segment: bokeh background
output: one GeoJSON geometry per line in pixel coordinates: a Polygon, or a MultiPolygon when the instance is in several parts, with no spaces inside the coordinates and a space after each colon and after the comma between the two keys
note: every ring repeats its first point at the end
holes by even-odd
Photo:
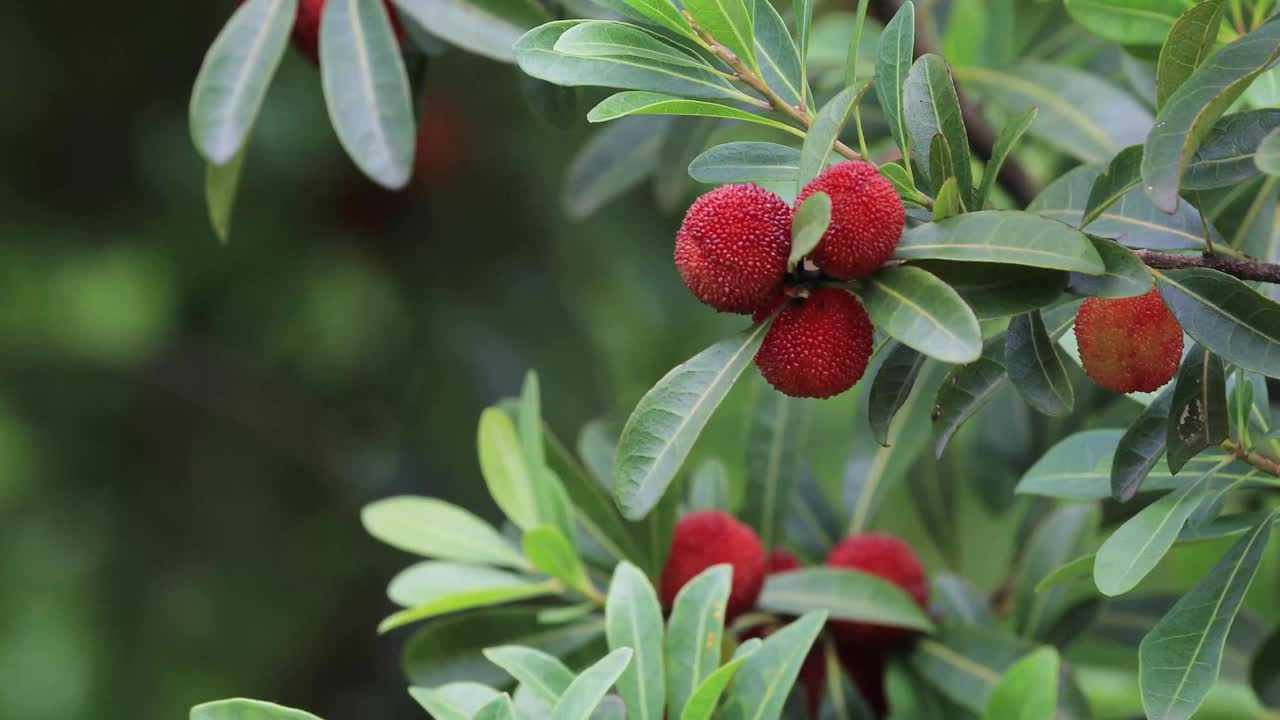
{"type": "Polygon", "coordinates": [[[183,717],[194,702],[240,694],[308,708],[325,717],[420,717],[396,664],[403,636],[377,637],[373,628],[388,611],[384,585],[406,558],[368,538],[358,522],[362,504],[395,493],[437,494],[491,513],[475,459],[475,423],[481,408],[517,391],[527,367],[540,371],[548,420],[569,438],[592,416],[621,417],[665,370],[715,340],[731,320],[702,310],[683,290],[669,258],[676,217],[655,213],[651,191],[638,190],[589,222],[569,222],[561,210],[560,178],[587,128],[552,129],[530,116],[517,70],[455,51],[425,69],[425,142],[414,187],[395,195],[372,186],[345,158],[327,121],[317,71],[291,51],[270,95],[250,153],[231,240],[220,246],[205,216],[202,166],[187,137],[186,102],[201,60],[234,3],[7,3],[0,13],[0,186],[0,718],[20,720],[142,720],[183,717]]]}

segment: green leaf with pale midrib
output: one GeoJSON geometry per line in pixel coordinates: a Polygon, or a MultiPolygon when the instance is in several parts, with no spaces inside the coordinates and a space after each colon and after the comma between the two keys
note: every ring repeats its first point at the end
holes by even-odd
{"type": "Polygon", "coordinates": [[[910,158],[911,135],[908,131],[904,103],[904,87],[911,69],[915,40],[915,6],[909,0],[900,6],[894,16],[885,26],[880,36],[875,69],[877,81],[877,98],[893,137],[904,158],[910,158]]]}
{"type": "Polygon", "coordinates": [[[1210,131],[1189,162],[1183,176],[1182,188],[1194,190],[1205,190],[1228,186],[1243,182],[1257,176],[1260,171],[1256,153],[1266,137],[1280,126],[1280,109],[1265,109],[1230,114],[1220,119],[1210,131]]]}
{"type": "Polygon", "coordinates": [[[846,88],[830,100],[819,110],[808,131],[801,149],[797,179],[797,194],[826,168],[841,131],[864,94],[870,86],[869,81],[860,87],[854,86],[846,88]]]}
{"type": "Polygon", "coordinates": [[[685,0],[684,5],[685,11],[701,29],[734,54],[750,68],[757,76],[761,74],[755,53],[754,0],[746,0],[754,4],[750,9],[743,0],[685,0]]]}
{"type": "Polygon", "coordinates": [[[588,114],[588,121],[595,123],[604,122],[631,115],[677,115],[707,117],[736,120],[754,123],[803,137],[803,132],[778,121],[728,106],[705,101],[683,99],[675,96],[645,91],[628,91],[613,95],[595,106],[588,114]]]}
{"type": "Polygon", "coordinates": [[[393,547],[424,556],[467,562],[485,563],[517,568],[526,566],[524,559],[494,528],[467,510],[434,498],[406,496],[399,496],[376,501],[362,509],[361,519],[366,531],[375,538],[393,547]]]}
{"type": "Polygon", "coordinates": [[[938,259],[975,262],[997,262],[1075,271],[1098,276],[1107,269],[1086,236],[1060,223],[1045,219],[1031,213],[1007,211],[983,211],[957,216],[941,222],[925,224],[906,230],[893,256],[898,260],[938,259]]]}
{"type": "Polygon", "coordinates": [[[725,720],[765,720],[778,717],[804,660],[826,620],[826,612],[816,611],[808,613],[772,634],[738,667],[736,678],[720,711],[725,720]]]}
{"type": "Polygon", "coordinates": [[[630,718],[638,720],[662,720],[666,694],[665,686],[663,615],[657,596],[647,577],[631,563],[623,562],[616,567],[610,585],[606,605],[606,634],[611,651],[630,647],[634,652],[631,662],[617,681],[618,690],[624,701],[630,718]]]}
{"type": "MultiPolygon", "coordinates": [[[[922,168],[930,168],[930,146],[933,136],[940,134],[945,138],[950,149],[957,188],[964,203],[972,202],[974,197],[968,137],[948,65],[942,57],[934,54],[926,54],[917,59],[909,72],[903,92],[905,121],[912,145],[916,148],[917,160],[922,168]]],[[[931,175],[929,180],[936,185],[940,182],[931,175]]]]}
{"type": "Polygon", "coordinates": [[[1156,110],[1162,109],[1170,95],[1187,80],[1210,53],[1221,28],[1225,0],[1207,0],[1192,5],[1174,22],[1159,54],[1156,77],[1156,110]]]}
{"type": "Polygon", "coordinates": [[[707,569],[686,584],[677,594],[667,628],[665,655],[666,663],[668,712],[671,717],[680,717],[686,710],[686,706],[707,679],[715,672],[720,662],[720,650],[724,633],[725,609],[729,594],[732,576],[732,566],[721,564],[707,569]]]}
{"type": "Polygon", "coordinates": [[[1050,336],[1039,311],[1012,318],[1007,333],[1005,352],[1005,368],[1015,388],[1023,399],[1034,409],[1046,415],[1058,417],[1069,414],[1074,406],[1074,392],[1062,353],[1050,336]]]}
{"type": "Polygon", "coordinates": [[[612,21],[585,21],[570,28],[556,40],[553,50],[558,53],[583,57],[636,56],[667,64],[682,66],[705,72],[713,69],[707,62],[643,28],[625,23],[612,21]]]}
{"type": "Polygon", "coordinates": [[[1280,376],[1280,305],[1258,293],[1241,281],[1217,271],[1206,269],[1154,271],[1162,298],[1188,335],[1224,359],[1246,369],[1271,377],[1280,376]]]}
{"type": "Polygon", "coordinates": [[[924,270],[908,266],[899,266],[885,269],[867,278],[862,298],[873,323],[892,337],[920,352],[948,363],[964,363],[976,361],[982,352],[982,335],[980,326],[971,309],[953,289],[924,270]]]}
{"type": "Polygon", "coordinates": [[[800,151],[792,147],[766,142],[734,142],[715,146],[702,153],[689,165],[689,174],[695,180],[706,183],[770,182],[794,182],[799,169],[800,151]]]}
{"type": "Polygon", "coordinates": [[[762,609],[792,615],[817,610],[827,611],[832,619],[858,621],[926,631],[932,630],[933,626],[926,615],[904,591],[892,584],[871,574],[842,569],[824,568],[809,568],[770,576],[757,604],[762,609]]]}
{"type": "Polygon", "coordinates": [[[535,649],[519,646],[510,645],[488,648],[483,651],[484,656],[510,674],[517,682],[533,691],[540,700],[550,706],[554,706],[574,678],[573,673],[559,659],[535,649]]]}
{"type": "Polygon", "coordinates": [[[739,667],[755,653],[762,644],[760,638],[751,638],[741,645],[730,660],[713,672],[697,686],[680,716],[681,720],[708,720],[715,710],[721,696],[736,674],[739,667]]]}

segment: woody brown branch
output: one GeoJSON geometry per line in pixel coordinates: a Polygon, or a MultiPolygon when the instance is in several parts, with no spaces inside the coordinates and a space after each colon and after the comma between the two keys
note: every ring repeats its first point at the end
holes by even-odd
{"type": "Polygon", "coordinates": [[[1157,269],[1179,269],[1206,268],[1219,271],[1245,281],[1254,281],[1280,284],[1280,265],[1254,260],[1226,257],[1222,255],[1188,255],[1145,250],[1134,250],[1135,254],[1146,266],[1157,269]]]}
{"type": "Polygon", "coordinates": [[[1280,478],[1280,464],[1256,452],[1248,450],[1235,441],[1227,440],[1222,443],[1221,447],[1228,452],[1257,469],[1280,478]]]}

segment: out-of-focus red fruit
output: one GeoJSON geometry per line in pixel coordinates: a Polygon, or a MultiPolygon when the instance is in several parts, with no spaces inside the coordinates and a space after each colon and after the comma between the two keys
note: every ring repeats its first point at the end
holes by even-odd
{"type": "MultiPolygon", "coordinates": [[[[902,588],[921,609],[928,609],[928,580],[924,569],[909,545],[894,536],[883,534],[864,534],[845,539],[832,548],[826,561],[826,566],[855,570],[878,576],[902,588]]],[[[866,649],[881,649],[891,647],[914,635],[914,631],[904,628],[850,621],[832,621],[830,626],[843,643],[866,649]]]]}
{"type": "MultiPolygon", "coordinates": [[[[300,0],[293,30],[293,40],[295,48],[314,65],[319,66],[319,35],[322,15],[326,0],[300,0]]],[[[398,40],[404,41],[405,31],[397,13],[388,0],[383,0],[398,40]]],[[[245,0],[237,0],[241,5],[245,0]]]]}
{"type": "Polygon", "coordinates": [[[866,311],[854,296],[842,289],[825,288],[814,291],[809,298],[789,303],[773,321],[755,358],[755,362],[763,377],[778,391],[793,397],[828,398],[848,390],[863,376],[872,352],[874,330],[866,311]]]}
{"type": "Polygon", "coordinates": [[[878,172],[873,164],[861,162],[844,162],[827,169],[800,192],[796,200],[796,207],[815,192],[825,192],[830,196],[832,205],[830,225],[817,247],[808,257],[827,274],[840,279],[851,279],[875,273],[892,255],[905,227],[905,209],[892,183],[878,172]]]}
{"type": "Polygon", "coordinates": [[[773,300],[784,279],[791,243],[792,210],[780,197],[754,184],[724,186],[698,197],[689,209],[676,236],[674,260],[679,273],[688,288],[700,301],[722,312],[750,314],[773,300]]]}
{"type": "Polygon", "coordinates": [[[1183,330],[1155,289],[1144,295],[1127,298],[1089,298],[1083,303],[1076,317],[1075,332],[1083,365],[1089,377],[1100,386],[1118,393],[1147,392],[1157,390],[1171,380],[1177,372],[1183,349],[1183,330]]]}
{"type": "Polygon", "coordinates": [[[714,509],[687,514],[676,525],[670,551],[661,580],[660,595],[664,607],[671,607],[679,591],[685,584],[708,568],[718,564],[730,564],[733,569],[732,583],[726,609],[726,622],[731,620],[754,607],[763,586],[765,574],[765,555],[762,543],[752,529],[726,513],[714,509]]]}
{"type": "Polygon", "coordinates": [[[799,560],[791,553],[785,549],[777,548],[770,552],[766,564],[766,574],[770,575],[787,572],[801,568],[799,560]]]}

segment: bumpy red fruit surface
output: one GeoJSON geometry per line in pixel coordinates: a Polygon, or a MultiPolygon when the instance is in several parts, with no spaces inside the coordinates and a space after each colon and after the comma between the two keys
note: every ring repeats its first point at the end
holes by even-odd
{"type": "MultiPolygon", "coordinates": [[[[928,604],[928,581],[923,567],[909,545],[894,536],[883,534],[864,534],[845,539],[832,549],[826,561],[826,566],[856,570],[878,576],[900,587],[924,610],[928,604]]],[[[831,622],[832,628],[843,641],[870,648],[887,648],[911,636],[913,632],[907,629],[852,621],[831,622]]]]}
{"type": "Polygon", "coordinates": [[[824,288],[813,292],[809,298],[789,303],[773,321],[755,358],[755,363],[766,380],[780,392],[795,397],[825,398],[840,394],[853,386],[863,375],[872,351],[873,327],[865,310],[855,297],[842,289],[824,288]]]}
{"type": "Polygon", "coordinates": [[[1083,303],[1076,317],[1075,332],[1083,365],[1089,377],[1102,387],[1120,393],[1154,391],[1169,382],[1176,373],[1183,350],[1183,330],[1155,289],[1143,296],[1117,299],[1090,298],[1083,303]]]}
{"type": "Polygon", "coordinates": [[[825,191],[831,198],[831,219],[828,229],[809,258],[828,275],[842,279],[862,277],[877,271],[892,255],[902,234],[905,223],[905,209],[892,183],[880,174],[872,164],[860,162],[845,162],[827,169],[799,193],[796,202],[797,207],[812,194],[825,191]]]}
{"type": "Polygon", "coordinates": [[[748,184],[723,186],[698,198],[689,209],[677,234],[675,246],[675,263],[682,279],[693,294],[702,302],[724,312],[751,313],[764,306],[774,298],[784,278],[791,242],[792,210],[781,198],[757,186],[748,184]]]}
{"type": "Polygon", "coordinates": [[[676,525],[669,555],[662,575],[660,593],[664,607],[671,607],[679,591],[685,584],[708,568],[718,564],[730,564],[733,569],[732,583],[726,609],[726,619],[730,620],[754,607],[763,586],[766,560],[763,545],[753,530],[726,513],[711,510],[691,513],[683,517],[676,525]]]}
{"type": "MultiPolygon", "coordinates": [[[[319,65],[319,34],[322,14],[326,0],[300,0],[293,30],[293,41],[297,50],[315,65],[319,65]]],[[[405,32],[398,16],[388,0],[383,0],[397,37],[403,42],[405,32]]],[[[244,0],[238,0],[242,5],[244,0]]]]}

